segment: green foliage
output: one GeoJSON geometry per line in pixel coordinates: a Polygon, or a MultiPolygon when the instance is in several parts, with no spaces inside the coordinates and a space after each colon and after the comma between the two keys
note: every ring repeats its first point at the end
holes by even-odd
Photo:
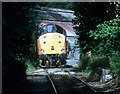
{"type": "Polygon", "coordinates": [[[13,59],[14,60],[19,60],[23,58],[29,58],[31,52],[28,50],[33,46],[31,45],[34,40],[33,41],[32,36],[35,30],[35,19],[34,21],[35,14],[32,9],[34,6],[34,4],[28,3],[3,3],[3,25],[2,23],[3,27],[3,49],[5,52],[4,51],[3,56],[4,60],[8,61],[13,59]]]}
{"type": "Polygon", "coordinates": [[[46,7],[54,8],[67,9],[72,9],[73,7],[73,2],[48,2],[47,4],[46,2],[46,7]]]}
{"type": "MultiPolygon", "coordinates": [[[[24,90],[25,83],[26,79],[26,68],[28,73],[28,71],[33,71],[34,69],[33,65],[35,64],[35,58],[36,54],[35,49],[36,45],[35,43],[36,39],[35,39],[36,21],[35,13],[33,10],[36,6],[38,4],[34,3],[22,3],[14,2],[9,3],[4,2],[3,4],[2,2],[2,69],[3,87],[2,93],[9,94],[10,92],[12,93],[14,92],[15,94],[22,93],[20,94],[24,93],[21,91],[24,90]],[[27,67],[24,66],[26,65],[27,67]]],[[[42,4],[43,3],[39,4],[42,5],[42,4]]]]}
{"type": "Polygon", "coordinates": [[[73,9],[75,12],[75,16],[76,16],[74,20],[73,19],[73,24],[76,25],[78,25],[78,27],[75,27],[77,34],[78,32],[79,37],[78,40],[79,38],[79,43],[80,47],[83,52],[84,53],[85,53],[90,50],[94,47],[95,47],[94,42],[98,42],[97,41],[90,37],[89,36],[89,32],[90,30],[94,30],[96,27],[96,25],[106,20],[114,19],[115,17],[115,7],[114,3],[108,2],[104,3],[100,2],[102,3],[94,2],[95,3],[91,2],[83,2],[81,3],[74,3],[74,5],[73,9]]]}
{"type": "Polygon", "coordinates": [[[110,59],[111,59],[111,70],[114,76],[115,75],[120,76],[120,52],[118,50],[117,52],[113,52],[113,53],[110,59]]]}
{"type": "Polygon", "coordinates": [[[120,41],[119,43],[120,37],[120,29],[119,22],[116,20],[115,19],[108,21],[104,21],[104,22],[98,25],[97,24],[97,29],[95,30],[90,30],[90,31],[89,33],[91,38],[93,38],[93,46],[94,44],[93,52],[97,53],[101,53],[111,55],[112,52],[115,51],[120,50],[120,41]]]}
{"type": "MultiPolygon", "coordinates": [[[[118,20],[114,19],[109,21],[104,21],[104,22],[98,25],[97,26],[96,30],[91,30],[89,33],[91,38],[93,38],[93,42],[94,46],[92,50],[92,52],[97,54],[97,55],[99,54],[109,56],[110,61],[111,59],[110,64],[110,66],[111,70],[114,75],[120,75],[120,68],[119,70],[120,64],[120,51],[119,53],[120,49],[120,22],[118,20]]],[[[90,66],[94,67],[91,69],[95,69],[93,68],[98,66],[94,63],[90,66]]],[[[104,58],[103,61],[102,60],[98,60],[100,61],[105,62],[104,58]]],[[[103,65],[105,66],[104,63],[103,65]]],[[[106,62],[105,64],[107,64],[106,62]]]]}
{"type": "Polygon", "coordinates": [[[77,33],[79,36],[79,45],[81,49],[84,54],[89,51],[93,52],[92,53],[92,57],[91,55],[90,59],[81,58],[80,62],[81,64],[82,69],[89,69],[94,71],[94,72],[96,71],[98,67],[105,68],[107,68],[109,64],[107,63],[111,62],[110,65],[110,67],[113,73],[118,76],[120,75],[120,58],[119,60],[120,54],[119,55],[120,47],[120,28],[119,15],[120,4],[118,3],[108,2],[104,3],[87,2],[83,3],[75,3],[74,2],[73,9],[75,12],[75,19],[73,20],[73,24],[77,27],[73,27],[75,28],[77,33]],[[117,18],[118,20],[115,19],[117,18]],[[109,60],[108,58],[109,56],[109,60]],[[112,61],[109,61],[110,60],[112,61]]]}
{"type": "Polygon", "coordinates": [[[102,54],[98,55],[92,55],[90,59],[89,65],[88,65],[90,70],[94,71],[92,72],[97,72],[98,68],[108,69],[110,66],[110,62],[108,57],[104,55],[100,55],[102,54]]]}
{"type": "Polygon", "coordinates": [[[82,70],[86,70],[90,61],[90,57],[88,55],[84,55],[80,58],[79,65],[81,72],[82,70]]]}
{"type": "Polygon", "coordinates": [[[101,70],[102,68],[107,69],[111,68],[110,67],[110,62],[108,57],[104,55],[100,55],[102,54],[98,55],[94,55],[88,56],[87,55],[81,58],[79,64],[80,62],[80,69],[78,70],[83,71],[89,73],[89,80],[93,81],[97,80],[98,82],[99,78],[100,74],[101,76],[101,70]]]}
{"type": "Polygon", "coordinates": [[[109,21],[104,21],[104,22],[98,25],[97,26],[96,30],[90,30],[89,34],[92,39],[93,37],[93,45],[94,45],[92,49],[92,53],[98,54],[95,56],[94,54],[90,59],[90,65],[88,65],[92,70],[96,71],[98,67],[105,68],[107,68],[109,64],[109,60],[110,58],[111,62],[110,65],[112,73],[116,75],[120,75],[120,68],[119,70],[120,64],[120,51],[119,53],[120,49],[120,26],[119,26],[120,24],[118,20],[114,19],[109,21]],[[106,57],[101,57],[106,55],[108,57],[109,56],[109,59],[106,58],[106,57]]]}
{"type": "Polygon", "coordinates": [[[91,55],[93,56],[84,55],[82,56],[79,63],[80,69],[81,70],[90,70],[88,71],[92,70],[90,71],[96,73],[99,67],[100,68],[109,68],[110,66],[110,62],[108,57],[104,55],[100,55],[102,54],[98,55],[91,55]]]}
{"type": "Polygon", "coordinates": [[[28,73],[32,72],[36,70],[34,66],[35,61],[30,61],[29,59],[27,60],[26,61],[26,65],[25,63],[26,67],[26,73],[28,73]]]}

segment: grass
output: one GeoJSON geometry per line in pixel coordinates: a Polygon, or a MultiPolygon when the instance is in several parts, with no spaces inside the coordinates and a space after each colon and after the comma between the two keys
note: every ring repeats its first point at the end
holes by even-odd
{"type": "Polygon", "coordinates": [[[26,63],[26,73],[30,73],[36,70],[34,66],[32,65],[34,62],[35,61],[31,62],[29,59],[26,63]]]}

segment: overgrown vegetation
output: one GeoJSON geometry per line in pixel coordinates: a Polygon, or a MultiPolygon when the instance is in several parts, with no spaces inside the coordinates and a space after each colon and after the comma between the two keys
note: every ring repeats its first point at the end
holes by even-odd
{"type": "Polygon", "coordinates": [[[65,9],[72,10],[74,6],[73,5],[74,2],[50,2],[46,3],[46,6],[52,8],[56,8],[65,9]]]}
{"type": "Polygon", "coordinates": [[[76,17],[73,21],[74,24],[79,26],[74,28],[77,30],[76,31],[79,36],[79,44],[84,54],[81,58],[80,61],[80,66],[82,70],[92,70],[92,72],[97,72],[98,67],[103,68],[107,68],[111,69],[111,72],[117,76],[119,79],[120,71],[119,67],[120,65],[120,58],[119,60],[120,54],[120,24],[119,17],[120,15],[118,11],[120,9],[119,4],[118,2],[102,3],[93,3],[89,2],[91,3],[77,3],[75,9],[74,9],[76,17]],[[91,56],[87,56],[86,53],[90,51],[91,52],[91,56]],[[101,12],[98,11],[101,10],[101,12]]]}
{"type": "Polygon", "coordinates": [[[91,31],[90,32],[90,37],[92,37],[94,41],[94,46],[95,44],[94,48],[92,48],[93,53],[106,55],[107,58],[108,56],[111,61],[111,69],[115,71],[114,68],[115,66],[116,70],[116,74],[120,75],[119,74],[120,69],[116,66],[119,66],[120,65],[120,61],[119,63],[120,59],[118,58],[120,55],[119,53],[120,49],[120,30],[119,21],[115,19],[112,20],[103,22],[102,24],[97,25],[97,30],[91,31]]]}
{"type": "Polygon", "coordinates": [[[120,50],[120,41],[119,43],[120,37],[120,22],[116,19],[114,19],[109,21],[105,21],[102,23],[97,25],[96,28],[97,26],[96,30],[90,30],[89,35],[89,37],[93,38],[93,42],[92,40],[94,46],[92,48],[93,53],[100,54],[100,53],[111,56],[113,53],[120,50]]]}
{"type": "Polygon", "coordinates": [[[13,2],[7,3],[9,2],[6,2],[2,3],[2,51],[2,72],[3,86],[2,93],[6,93],[6,94],[15,92],[18,93],[22,93],[22,90],[25,83],[26,77],[26,68],[25,66],[26,60],[35,60],[35,54],[36,56],[35,47],[35,37],[34,32],[36,29],[36,25],[35,12],[33,11],[34,7],[35,9],[36,3],[23,3],[13,2]]]}
{"type": "Polygon", "coordinates": [[[89,32],[90,36],[91,37],[93,38],[94,48],[92,48],[92,54],[89,58],[87,55],[85,55],[83,56],[80,61],[81,65],[82,63],[81,68],[85,70],[85,69],[89,69],[93,71],[91,72],[97,72],[97,70],[100,66],[100,68],[105,68],[105,69],[109,68],[113,74],[114,75],[119,76],[120,74],[120,57],[119,59],[120,55],[120,51],[119,53],[120,47],[120,41],[119,43],[120,37],[120,28],[118,20],[113,19],[113,20],[103,22],[102,24],[97,25],[98,29],[97,29],[93,31],[93,30],[89,32]],[[95,54],[97,55],[92,55],[94,54],[95,54]]]}
{"type": "MultiPolygon", "coordinates": [[[[87,2],[65,3],[50,2],[46,3],[19,3],[15,2],[17,3],[3,3],[2,6],[2,27],[3,31],[2,36],[2,51],[3,49],[2,56],[3,60],[2,67],[2,71],[4,82],[3,80],[4,86],[4,91],[9,88],[8,83],[11,80],[10,84],[15,83],[15,84],[20,83],[21,83],[21,79],[25,78],[25,71],[26,73],[25,65],[27,65],[28,71],[34,70],[35,63],[32,61],[36,61],[35,42],[36,41],[34,32],[36,29],[36,20],[35,13],[33,10],[34,8],[38,8],[42,6],[47,7],[58,8],[67,9],[71,9],[75,11],[75,16],[77,17],[73,20],[73,24],[79,27],[75,27],[76,31],[79,36],[79,45],[81,49],[84,54],[82,58],[81,56],[80,62],[81,70],[91,70],[96,71],[98,67],[105,68],[110,68],[114,76],[115,75],[119,80],[120,72],[120,40],[120,19],[119,21],[120,13],[120,5],[118,1],[118,3],[113,2],[99,3],[87,2]],[[86,53],[90,51],[91,53],[92,54],[88,56],[86,53]],[[107,66],[109,62],[110,66],[107,66]],[[16,78],[14,78],[15,76],[16,74],[16,78]],[[19,79],[19,83],[18,82],[19,79]]],[[[117,81],[120,82],[120,80],[117,81]]]]}
{"type": "Polygon", "coordinates": [[[27,74],[32,72],[36,70],[35,65],[35,61],[32,61],[28,59],[27,61],[26,59],[26,72],[27,74]]]}
{"type": "Polygon", "coordinates": [[[72,9],[76,12],[74,13],[76,17],[75,18],[74,20],[73,18],[73,24],[75,25],[74,29],[75,27],[76,32],[79,36],[78,40],[79,39],[80,40],[79,43],[80,47],[84,54],[85,53],[89,51],[93,49],[92,48],[96,45],[94,45],[94,41],[93,38],[89,37],[89,34],[90,30],[95,30],[97,25],[103,22],[108,20],[108,21],[115,18],[115,7],[114,3],[109,3],[105,2],[105,3],[100,2],[102,3],[94,2],[84,2],[80,3],[75,3],[74,5],[74,9],[72,9]]]}

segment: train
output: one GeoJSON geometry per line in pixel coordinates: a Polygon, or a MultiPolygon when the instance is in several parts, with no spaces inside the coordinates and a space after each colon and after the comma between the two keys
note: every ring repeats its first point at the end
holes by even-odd
{"type": "Polygon", "coordinates": [[[44,25],[39,28],[37,41],[37,45],[38,59],[39,65],[42,67],[57,67],[61,65],[64,65],[66,62],[66,54],[67,56],[66,52],[67,48],[66,45],[67,47],[66,42],[66,32],[61,26],[51,23],[44,25]]]}
{"type": "Polygon", "coordinates": [[[74,60],[78,59],[79,55],[78,51],[76,51],[76,47],[75,45],[77,41],[76,34],[74,28],[73,29],[72,19],[74,19],[75,15],[74,16],[74,11],[61,9],[54,8],[50,8],[42,7],[38,9],[33,10],[36,12],[36,17],[37,21],[36,22],[37,28],[36,32],[37,31],[36,45],[38,58],[37,60],[39,65],[43,67],[56,67],[67,64],[68,63],[71,61],[73,64],[73,60],[69,60],[71,59],[75,59],[74,60]]]}

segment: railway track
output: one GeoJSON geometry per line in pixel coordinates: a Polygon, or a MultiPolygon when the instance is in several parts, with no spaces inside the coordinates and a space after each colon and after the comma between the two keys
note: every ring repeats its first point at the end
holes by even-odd
{"type": "Polygon", "coordinates": [[[65,71],[71,76],[79,83],[79,82],[83,84],[86,88],[85,88],[87,92],[85,93],[88,94],[96,94],[97,92],[94,88],[87,84],[86,82],[79,78],[70,73],[70,71],[65,71]]]}
{"type": "Polygon", "coordinates": [[[96,94],[96,90],[87,84],[87,83],[80,79],[76,77],[72,74],[70,73],[71,72],[63,68],[61,68],[61,71],[68,73],[68,75],[66,76],[61,77],[61,79],[57,79],[59,78],[52,76],[53,75],[49,74],[48,69],[44,68],[44,70],[49,80],[54,91],[54,94],[72,94],[70,93],[75,94],[75,93],[80,94],[96,94]]]}
{"type": "Polygon", "coordinates": [[[71,71],[71,69],[67,68],[55,68],[52,70],[56,70],[55,71],[51,71],[52,69],[46,68],[42,68],[41,71],[37,71],[38,73],[36,74],[29,75],[28,78],[32,80],[29,81],[32,81],[28,86],[26,89],[25,93],[34,94],[120,94],[118,91],[100,91],[95,88],[94,88],[86,82],[82,80],[83,78],[81,80],[80,76],[78,76],[71,71]],[[42,71],[42,74],[39,74],[41,73],[42,71]],[[62,72],[62,74],[59,73],[62,72]]]}
{"type": "Polygon", "coordinates": [[[45,71],[50,82],[53,88],[55,94],[58,94],[58,92],[55,85],[48,72],[47,69],[44,69],[44,71],[45,71]]]}

